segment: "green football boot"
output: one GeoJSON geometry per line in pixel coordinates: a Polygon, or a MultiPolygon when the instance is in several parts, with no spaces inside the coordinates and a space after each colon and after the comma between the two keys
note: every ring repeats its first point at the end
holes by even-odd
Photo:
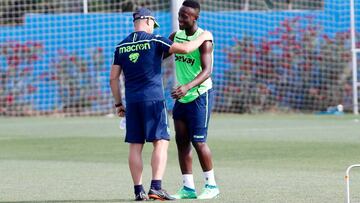
{"type": "Polygon", "coordinates": [[[220,193],[220,192],[217,186],[213,186],[206,184],[201,193],[198,197],[198,199],[213,199],[218,197],[220,193]]]}
{"type": "Polygon", "coordinates": [[[193,189],[183,186],[175,195],[173,195],[171,196],[177,199],[196,199],[197,197],[196,191],[193,189]]]}

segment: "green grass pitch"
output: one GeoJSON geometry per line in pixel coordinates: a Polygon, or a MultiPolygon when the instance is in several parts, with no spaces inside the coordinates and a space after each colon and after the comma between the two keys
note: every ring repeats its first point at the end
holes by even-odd
{"type": "MultiPolygon", "coordinates": [[[[208,142],[213,154],[215,174],[222,194],[218,199],[203,202],[338,202],[345,202],[345,183],[344,178],[346,166],[360,162],[360,123],[355,116],[275,115],[241,115],[221,114],[213,116],[210,125],[208,142]]],[[[85,118],[0,118],[0,202],[132,202],[133,198],[133,187],[127,163],[127,144],[123,142],[125,132],[118,128],[119,118],[87,117],[85,118]]],[[[178,165],[173,131],[169,151],[168,164],[162,186],[170,193],[175,193],[181,185],[181,177],[178,165]]],[[[144,186],[148,189],[151,177],[150,166],[150,155],[153,146],[147,143],[144,150],[144,173],[143,178],[144,186]]],[[[194,155],[194,175],[197,192],[201,190],[203,183],[203,177],[195,152],[194,155]]],[[[352,189],[359,197],[360,189],[360,169],[353,169],[352,189]]],[[[200,201],[182,200],[177,202],[202,202],[200,201]]]]}

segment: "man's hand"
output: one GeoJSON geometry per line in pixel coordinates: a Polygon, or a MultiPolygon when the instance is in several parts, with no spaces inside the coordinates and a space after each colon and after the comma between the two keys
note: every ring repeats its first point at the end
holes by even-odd
{"type": "Polygon", "coordinates": [[[173,90],[171,93],[172,98],[175,99],[179,99],[186,95],[186,94],[188,91],[189,90],[186,85],[181,85],[183,86],[179,86],[174,89],[173,90]]]}
{"type": "Polygon", "coordinates": [[[126,110],[124,106],[122,104],[121,106],[116,108],[116,111],[119,117],[124,117],[125,116],[125,112],[126,110]]]}

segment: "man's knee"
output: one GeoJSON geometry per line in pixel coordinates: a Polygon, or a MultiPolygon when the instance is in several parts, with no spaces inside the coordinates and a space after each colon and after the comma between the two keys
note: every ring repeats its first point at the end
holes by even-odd
{"type": "Polygon", "coordinates": [[[201,150],[207,148],[207,146],[206,142],[192,142],[192,144],[196,150],[201,150]]]}
{"type": "Polygon", "coordinates": [[[154,147],[157,148],[167,147],[169,145],[169,141],[167,140],[161,139],[159,140],[155,140],[152,142],[154,147]]]}

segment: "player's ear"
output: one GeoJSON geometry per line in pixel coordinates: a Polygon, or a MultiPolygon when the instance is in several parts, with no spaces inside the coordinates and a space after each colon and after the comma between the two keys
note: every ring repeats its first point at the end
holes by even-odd
{"type": "Polygon", "coordinates": [[[200,15],[200,11],[198,9],[194,10],[196,11],[195,13],[195,17],[194,15],[196,22],[198,20],[200,15]]]}
{"type": "Polygon", "coordinates": [[[199,15],[195,15],[194,17],[194,21],[197,21],[199,19],[199,15]]]}

